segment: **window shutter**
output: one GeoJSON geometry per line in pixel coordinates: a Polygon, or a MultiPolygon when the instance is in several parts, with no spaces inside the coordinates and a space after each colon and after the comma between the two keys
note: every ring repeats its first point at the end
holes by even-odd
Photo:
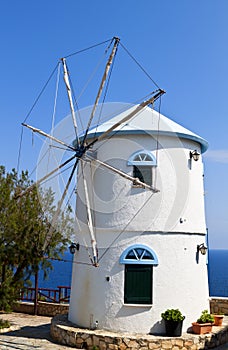
{"type": "Polygon", "coordinates": [[[129,265],[125,264],[125,280],[124,301],[125,303],[140,304],[152,304],[152,269],[152,265],[132,265],[134,264],[129,265]]]}

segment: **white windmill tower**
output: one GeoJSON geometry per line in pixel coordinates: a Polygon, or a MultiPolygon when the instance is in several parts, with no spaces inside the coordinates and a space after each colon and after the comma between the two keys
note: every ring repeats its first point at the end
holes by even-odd
{"type": "MultiPolygon", "coordinates": [[[[120,40],[115,37],[113,48],[105,68],[94,106],[83,111],[89,120],[85,131],[79,135],[66,61],[62,59],[64,74],[76,137],[73,146],[26,124],[31,129],[59,143],[73,152],[73,156],[48,174],[42,180],[72,160],[74,163],[53,222],[57,219],[59,212],[72,180],[77,172],[77,200],[76,211],[77,233],[80,232],[79,249],[74,256],[69,320],[82,327],[107,329],[119,331],[159,333],[163,331],[160,314],[167,308],[179,308],[186,316],[184,327],[185,331],[195,319],[202,309],[208,308],[208,294],[206,256],[199,254],[205,240],[206,230],[204,208],[202,153],[208,148],[205,140],[150,108],[165,91],[158,89],[143,102],[137,105],[120,105],[97,105],[120,40]],[[96,127],[91,127],[94,116],[102,109],[104,114],[113,107],[118,107],[114,117],[96,127]]],[[[51,230],[48,239],[51,239],[51,230]]]]}
{"type": "MultiPolygon", "coordinates": [[[[83,327],[96,327],[119,331],[160,333],[164,330],[160,315],[166,308],[179,308],[186,316],[184,327],[185,331],[202,310],[208,308],[208,289],[206,256],[200,254],[199,248],[205,241],[206,228],[205,224],[202,153],[208,148],[205,140],[148,107],[146,107],[127,123],[111,135],[105,133],[125,118],[126,112],[117,116],[95,129],[89,131],[87,138],[91,144],[95,139],[99,139],[78,172],[77,216],[79,228],[84,236],[89,235],[89,220],[93,223],[98,249],[98,269],[74,263],[69,320],[83,327]],[[137,177],[141,180],[128,181],[130,177],[137,177]],[[88,203],[90,203],[90,219],[88,213],[88,203]],[[85,178],[88,186],[85,191],[85,178]],[[113,167],[122,171],[113,171],[113,167]]],[[[75,255],[75,262],[86,261],[87,246],[80,240],[80,249],[75,255]]],[[[133,106],[128,110],[129,114],[137,107],[133,106]]]]}

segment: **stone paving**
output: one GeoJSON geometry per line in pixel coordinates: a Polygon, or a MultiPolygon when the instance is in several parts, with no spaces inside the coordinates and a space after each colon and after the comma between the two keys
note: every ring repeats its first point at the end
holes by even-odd
{"type": "Polygon", "coordinates": [[[10,331],[4,331],[0,333],[0,350],[10,349],[37,350],[69,350],[70,347],[54,343],[50,336],[50,331],[51,317],[41,316],[35,316],[26,314],[14,313],[8,314],[0,314],[0,318],[6,320],[10,321],[12,326],[10,331]]]}
{"type": "MultiPolygon", "coordinates": [[[[50,335],[50,331],[51,317],[41,316],[35,316],[26,314],[16,313],[4,314],[0,314],[0,318],[11,322],[11,329],[0,333],[0,350],[4,350],[8,349],[15,350],[15,349],[20,350],[20,349],[27,350],[68,350],[73,348],[71,347],[57,344],[51,339],[50,335]]],[[[228,344],[215,348],[218,350],[228,350],[228,344]]]]}

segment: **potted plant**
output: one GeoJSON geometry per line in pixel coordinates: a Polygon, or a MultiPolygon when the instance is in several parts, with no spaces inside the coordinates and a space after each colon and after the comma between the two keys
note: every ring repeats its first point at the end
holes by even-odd
{"type": "Polygon", "coordinates": [[[192,325],[192,327],[193,333],[198,334],[203,334],[210,333],[212,329],[212,326],[214,322],[214,318],[207,310],[203,310],[201,315],[200,318],[197,319],[197,322],[193,322],[192,325]]]}
{"type": "Polygon", "coordinates": [[[220,326],[221,328],[223,320],[224,316],[223,314],[213,314],[214,320],[214,326],[220,326]]]}
{"type": "Polygon", "coordinates": [[[179,309],[168,309],[160,315],[165,322],[166,335],[168,336],[172,336],[176,337],[181,336],[182,332],[182,329],[183,321],[185,318],[185,316],[183,316],[179,309]]]}

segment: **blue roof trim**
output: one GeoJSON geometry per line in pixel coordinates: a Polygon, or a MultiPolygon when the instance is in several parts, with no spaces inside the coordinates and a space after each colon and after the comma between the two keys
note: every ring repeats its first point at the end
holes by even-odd
{"type": "Polygon", "coordinates": [[[157,256],[153,250],[149,247],[145,245],[140,244],[136,244],[129,247],[121,254],[119,262],[121,263],[119,264],[139,264],[154,265],[158,265],[158,260],[157,256]],[[149,252],[153,257],[153,259],[145,259],[141,260],[133,259],[126,259],[126,257],[130,251],[131,251],[138,248],[140,248],[145,250],[149,252]]]}
{"type": "MultiPolygon", "coordinates": [[[[122,130],[116,130],[118,131],[114,131],[109,134],[109,137],[115,135],[128,135],[126,134],[132,135],[137,134],[162,135],[173,137],[177,137],[194,141],[200,144],[201,146],[201,152],[203,153],[207,151],[208,147],[209,146],[207,141],[199,136],[195,135],[188,134],[175,132],[170,131],[142,130],[126,130],[128,131],[122,130]]],[[[104,133],[104,131],[102,132],[92,133],[88,133],[87,138],[87,139],[91,139],[92,138],[97,137],[104,133]]]]}

